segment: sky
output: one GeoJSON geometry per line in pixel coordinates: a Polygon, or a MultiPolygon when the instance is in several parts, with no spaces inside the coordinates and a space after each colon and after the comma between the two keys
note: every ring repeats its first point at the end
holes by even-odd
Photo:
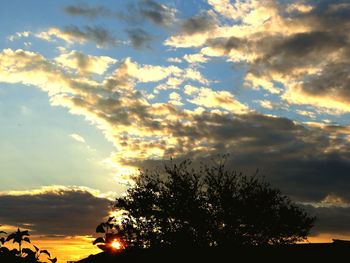
{"type": "Polygon", "coordinates": [[[61,261],[80,258],[96,251],[90,243],[96,225],[109,214],[111,201],[127,189],[129,178],[140,169],[161,166],[164,160],[191,158],[197,163],[222,154],[229,154],[228,166],[250,175],[256,171],[318,218],[309,240],[313,242],[329,241],[333,238],[350,238],[350,69],[350,2],[346,0],[293,1],[285,0],[168,0],[94,0],[28,1],[13,0],[0,3],[0,160],[0,223],[7,232],[19,226],[30,230],[35,240],[58,256],[61,261]]]}

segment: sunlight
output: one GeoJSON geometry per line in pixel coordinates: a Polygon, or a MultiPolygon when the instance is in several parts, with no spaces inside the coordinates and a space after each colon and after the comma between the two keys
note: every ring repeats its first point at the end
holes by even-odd
{"type": "Polygon", "coordinates": [[[124,248],[123,244],[119,241],[120,240],[114,239],[110,245],[111,247],[117,250],[123,249],[124,248]]]}

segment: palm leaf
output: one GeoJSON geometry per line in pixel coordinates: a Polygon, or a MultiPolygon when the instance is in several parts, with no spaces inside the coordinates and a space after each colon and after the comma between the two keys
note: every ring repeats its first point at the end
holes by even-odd
{"type": "Polygon", "coordinates": [[[93,246],[94,245],[98,243],[105,243],[105,242],[104,238],[100,237],[96,238],[93,242],[93,246]]]}
{"type": "Polygon", "coordinates": [[[49,259],[52,263],[56,263],[57,262],[57,258],[56,257],[52,259],[50,257],[49,259]]]}
{"type": "Polygon", "coordinates": [[[46,250],[40,250],[40,254],[45,254],[49,256],[47,257],[51,257],[50,253],[46,250]]]}
{"type": "Polygon", "coordinates": [[[9,235],[8,236],[6,239],[6,241],[11,241],[9,240],[15,239],[15,233],[13,233],[9,235]]]}
{"type": "Polygon", "coordinates": [[[35,252],[28,248],[24,248],[23,247],[22,252],[27,254],[29,255],[31,255],[35,254],[35,252]]]}
{"type": "Polygon", "coordinates": [[[24,241],[26,242],[31,243],[29,238],[28,237],[24,237],[23,240],[24,241]]]}
{"type": "Polygon", "coordinates": [[[24,230],[26,231],[20,231],[20,234],[23,236],[30,236],[30,235],[28,231],[29,230],[24,230]]]}

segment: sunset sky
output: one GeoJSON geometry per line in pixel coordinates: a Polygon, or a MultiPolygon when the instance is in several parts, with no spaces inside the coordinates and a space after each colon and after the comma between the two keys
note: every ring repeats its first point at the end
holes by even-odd
{"type": "Polygon", "coordinates": [[[111,200],[125,191],[129,177],[140,169],[162,165],[162,160],[192,158],[196,162],[209,160],[212,156],[229,153],[229,166],[250,175],[259,167],[259,173],[318,218],[309,241],[329,241],[333,238],[350,238],[350,2],[346,0],[293,1],[285,0],[167,0],[89,0],[82,1],[13,0],[2,2],[0,10],[0,220],[1,230],[9,231],[18,226],[31,231],[35,242],[48,249],[61,260],[77,259],[98,251],[90,244],[95,227],[108,213],[111,200]]]}

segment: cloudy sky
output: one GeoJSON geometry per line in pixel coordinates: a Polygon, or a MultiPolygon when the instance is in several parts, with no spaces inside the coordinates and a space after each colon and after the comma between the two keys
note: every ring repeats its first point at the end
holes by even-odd
{"type": "Polygon", "coordinates": [[[135,173],[138,168],[159,165],[163,159],[192,157],[196,160],[205,160],[218,154],[230,153],[229,165],[249,175],[258,169],[270,182],[319,217],[309,241],[329,241],[333,237],[350,238],[350,30],[350,2],[346,0],[293,1],[285,0],[174,0],[54,1],[36,0],[28,1],[12,0],[2,4],[0,11],[0,167],[0,224],[10,231],[15,225],[30,229],[37,241],[60,255],[70,248],[73,259],[92,252],[89,242],[95,226],[108,213],[110,201],[125,190],[129,175],[135,173]]]}

